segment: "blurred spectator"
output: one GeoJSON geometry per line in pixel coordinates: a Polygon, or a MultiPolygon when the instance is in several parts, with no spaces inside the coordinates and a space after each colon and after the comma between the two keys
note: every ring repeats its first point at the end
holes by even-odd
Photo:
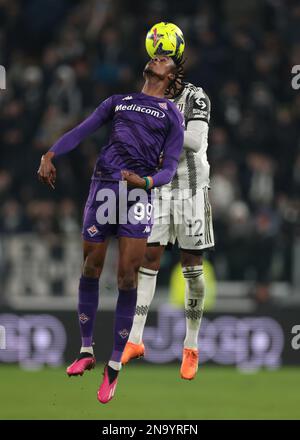
{"type": "Polygon", "coordinates": [[[249,194],[248,192],[249,201],[255,206],[259,205],[266,206],[271,205],[274,199],[274,169],[272,160],[269,158],[260,154],[251,154],[248,158],[248,166],[250,174],[249,185],[249,194]]]}
{"type": "Polygon", "coordinates": [[[227,221],[228,235],[226,238],[226,261],[228,268],[228,279],[235,280],[247,279],[248,272],[251,265],[251,258],[249,254],[249,249],[251,246],[251,242],[254,232],[254,227],[249,210],[245,202],[238,200],[230,205],[227,221]]]}
{"type": "Polygon", "coordinates": [[[216,168],[216,170],[211,179],[211,202],[215,218],[226,217],[231,206],[238,196],[239,190],[237,171],[236,165],[233,161],[229,160],[216,168]]]}
{"type": "Polygon", "coordinates": [[[26,231],[26,219],[21,208],[20,204],[15,200],[7,200],[2,207],[1,214],[1,222],[0,227],[1,233],[9,234],[12,233],[22,232],[26,231]]]}
{"type": "Polygon", "coordinates": [[[60,115],[64,120],[64,124],[68,125],[74,123],[81,110],[81,93],[77,86],[74,69],[66,65],[62,65],[56,68],[54,80],[49,89],[47,96],[47,102],[51,105],[56,108],[60,115]]]}
{"type": "Polygon", "coordinates": [[[66,234],[70,233],[79,232],[79,225],[77,219],[77,210],[75,205],[73,201],[69,199],[65,199],[60,202],[60,203],[58,207],[59,212],[58,217],[59,230],[66,234]]]}

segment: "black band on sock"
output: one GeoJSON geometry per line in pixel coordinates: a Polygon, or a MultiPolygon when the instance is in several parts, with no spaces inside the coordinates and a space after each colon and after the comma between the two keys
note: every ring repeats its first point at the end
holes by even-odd
{"type": "Polygon", "coordinates": [[[83,352],[81,353],[80,353],[77,359],[78,360],[85,358],[92,357],[94,357],[93,354],[87,352],[83,352]]]}

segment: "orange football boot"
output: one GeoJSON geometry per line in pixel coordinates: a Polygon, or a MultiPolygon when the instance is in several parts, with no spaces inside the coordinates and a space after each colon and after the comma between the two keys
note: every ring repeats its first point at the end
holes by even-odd
{"type": "Polygon", "coordinates": [[[184,348],[182,362],[180,371],[181,377],[181,378],[189,380],[193,380],[196,375],[198,368],[198,350],[186,348],[184,348]]]}
{"type": "Polygon", "coordinates": [[[135,344],[131,342],[127,342],[124,350],[122,355],[121,362],[124,366],[126,364],[132,359],[143,357],[145,353],[145,347],[143,343],[139,344],[135,344]]]}

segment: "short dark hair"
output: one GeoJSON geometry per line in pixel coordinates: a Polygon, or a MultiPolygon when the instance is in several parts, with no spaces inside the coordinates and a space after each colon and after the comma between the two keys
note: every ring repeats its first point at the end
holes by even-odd
{"type": "Polygon", "coordinates": [[[183,66],[186,60],[182,58],[178,60],[174,59],[173,60],[175,64],[174,70],[175,78],[171,80],[166,90],[165,91],[165,95],[170,97],[173,98],[177,96],[180,93],[183,86],[184,71],[184,67],[183,66]]]}

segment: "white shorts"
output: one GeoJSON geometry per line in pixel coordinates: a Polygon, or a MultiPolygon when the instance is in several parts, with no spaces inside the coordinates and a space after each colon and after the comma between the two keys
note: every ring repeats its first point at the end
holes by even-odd
{"type": "Polygon", "coordinates": [[[208,196],[208,186],[198,190],[195,196],[184,199],[160,199],[155,196],[154,203],[154,222],[151,234],[148,239],[148,244],[153,244],[166,246],[169,243],[174,244],[177,238],[179,248],[185,250],[200,250],[212,247],[214,246],[214,240],[211,207],[208,196]]]}

